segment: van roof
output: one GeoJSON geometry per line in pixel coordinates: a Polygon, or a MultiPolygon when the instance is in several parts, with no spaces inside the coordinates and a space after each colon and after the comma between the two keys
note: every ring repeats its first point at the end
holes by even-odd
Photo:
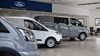
{"type": "Polygon", "coordinates": [[[3,18],[9,18],[20,19],[24,19],[28,20],[37,21],[35,19],[28,17],[23,17],[11,16],[7,16],[3,18]]]}

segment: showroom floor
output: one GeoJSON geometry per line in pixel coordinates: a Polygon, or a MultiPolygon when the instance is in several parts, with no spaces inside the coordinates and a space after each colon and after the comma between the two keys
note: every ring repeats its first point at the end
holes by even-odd
{"type": "Polygon", "coordinates": [[[74,41],[64,40],[62,44],[54,48],[49,49],[51,48],[39,47],[40,51],[40,56],[100,56],[100,36],[91,36],[93,37],[89,37],[87,40],[83,41],[77,41],[79,40],[74,41]]]}

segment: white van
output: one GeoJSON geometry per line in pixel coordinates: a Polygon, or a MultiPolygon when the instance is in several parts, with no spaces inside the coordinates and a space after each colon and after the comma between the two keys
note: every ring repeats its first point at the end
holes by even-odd
{"type": "Polygon", "coordinates": [[[36,38],[38,44],[44,44],[48,47],[50,48],[54,47],[59,44],[61,43],[62,38],[62,34],[57,31],[53,30],[50,29],[46,27],[32,18],[26,17],[13,17],[9,16],[11,17],[5,17],[6,19],[13,22],[14,23],[15,23],[20,27],[25,28],[26,27],[32,30],[36,38]]]}

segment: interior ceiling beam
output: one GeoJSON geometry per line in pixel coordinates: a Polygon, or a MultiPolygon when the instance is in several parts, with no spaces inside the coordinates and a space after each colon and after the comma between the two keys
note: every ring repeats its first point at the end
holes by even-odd
{"type": "Polygon", "coordinates": [[[84,5],[95,5],[100,4],[100,2],[93,2],[89,3],[86,3],[78,4],[79,6],[84,5]]]}

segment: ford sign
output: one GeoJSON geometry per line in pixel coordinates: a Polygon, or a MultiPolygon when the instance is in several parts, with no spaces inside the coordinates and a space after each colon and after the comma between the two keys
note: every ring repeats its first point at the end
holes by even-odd
{"type": "Polygon", "coordinates": [[[20,7],[24,7],[25,5],[25,3],[20,1],[15,1],[14,4],[15,6],[20,7]]]}

